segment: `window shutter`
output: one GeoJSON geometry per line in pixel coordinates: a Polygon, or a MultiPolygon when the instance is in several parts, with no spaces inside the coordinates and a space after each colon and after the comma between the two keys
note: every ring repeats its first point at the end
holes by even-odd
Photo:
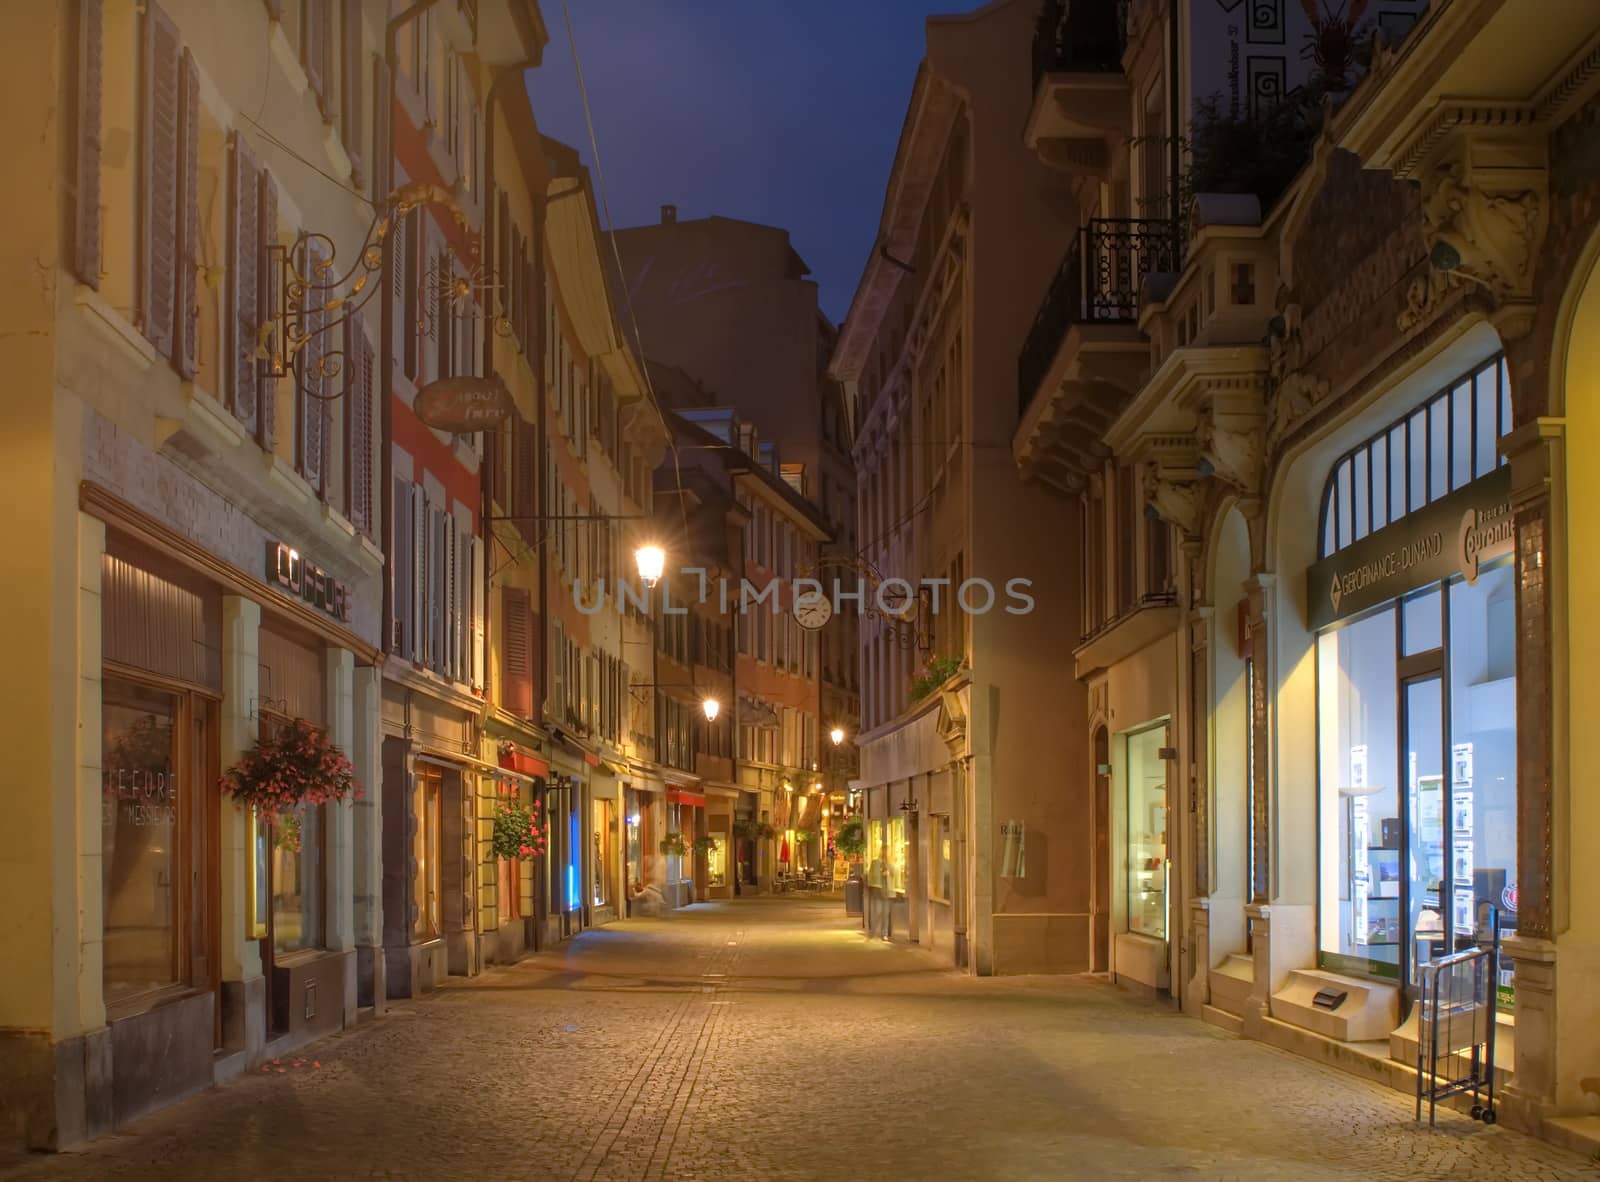
{"type": "Polygon", "coordinates": [[[142,81],[142,150],[141,161],[143,195],[141,234],[141,311],[144,334],[162,355],[172,358],[177,268],[180,39],[175,24],[152,0],[147,6],[143,26],[142,81]]]}
{"type": "MultiPolygon", "coordinates": [[[[253,434],[258,429],[258,368],[256,356],[258,331],[260,212],[260,189],[255,158],[244,137],[236,130],[231,135],[231,185],[233,209],[229,224],[229,254],[231,279],[231,313],[229,317],[229,386],[233,413],[253,434]]],[[[270,426],[263,425],[263,438],[270,441],[270,426]]]]}
{"type": "MultiPolygon", "coordinates": [[[[326,325],[326,312],[318,295],[313,291],[307,294],[308,307],[304,314],[307,339],[302,349],[298,380],[296,384],[297,462],[301,475],[320,494],[325,492],[324,469],[324,428],[326,383],[321,373],[324,345],[321,337],[326,325]]],[[[304,270],[310,282],[316,283],[322,254],[315,245],[307,244],[304,270]]]]}
{"type": "Polygon", "coordinates": [[[519,518],[516,524],[517,531],[529,545],[534,545],[538,534],[538,523],[532,519],[538,511],[535,464],[537,441],[536,425],[519,417],[514,424],[514,453],[516,468],[513,474],[513,514],[519,518]]]}
{"type": "Polygon", "coordinates": [[[348,442],[349,456],[346,468],[346,487],[347,507],[352,524],[370,538],[374,532],[373,491],[373,436],[374,354],[362,316],[353,313],[346,322],[346,349],[345,437],[348,442]]]}
{"type": "MultiPolygon", "coordinates": [[[[388,67],[381,55],[372,55],[373,99],[373,134],[371,146],[371,171],[373,179],[372,194],[375,202],[381,204],[393,189],[390,139],[391,119],[391,78],[388,67]]],[[[398,223],[393,229],[399,230],[398,223]]]]}
{"type": "Polygon", "coordinates": [[[502,707],[521,718],[530,718],[532,713],[532,657],[530,595],[527,590],[505,586],[502,590],[502,674],[504,682],[501,698],[502,707]]]}
{"type": "Polygon", "coordinates": [[[551,648],[554,656],[550,663],[552,674],[552,683],[550,693],[550,715],[557,723],[565,721],[566,703],[566,650],[563,628],[559,619],[552,623],[553,637],[551,648]]]}
{"type": "Polygon", "coordinates": [[[524,242],[520,262],[521,288],[523,295],[518,309],[520,336],[525,348],[531,352],[535,345],[534,333],[536,325],[533,295],[535,288],[535,278],[527,242],[524,242]]]}
{"type": "Polygon", "coordinates": [[[447,582],[446,529],[446,515],[442,508],[434,507],[429,510],[430,524],[428,544],[428,603],[429,637],[428,664],[437,674],[444,671],[444,614],[447,582]]]}
{"type": "Polygon", "coordinates": [[[365,55],[363,51],[362,0],[341,0],[340,111],[341,138],[352,167],[352,182],[358,189],[364,184],[362,140],[363,120],[362,104],[363,88],[362,66],[365,55]]]}
{"type": "MultiPolygon", "coordinates": [[[[281,275],[276,265],[266,253],[266,246],[277,244],[279,217],[278,189],[269,170],[261,169],[259,173],[258,218],[258,240],[253,249],[253,257],[258,261],[259,279],[257,285],[258,317],[270,316],[270,310],[277,306],[281,275]]],[[[261,375],[261,365],[252,362],[256,372],[259,412],[258,440],[265,450],[271,451],[275,445],[277,379],[261,375]]]]}
{"type": "Polygon", "coordinates": [[[200,102],[198,68],[192,53],[186,47],[181,57],[179,123],[180,172],[178,189],[180,220],[176,255],[177,259],[174,363],[183,378],[193,380],[197,369],[199,308],[197,300],[196,279],[200,258],[199,173],[199,130],[200,102]]]}
{"type": "Polygon", "coordinates": [[[391,640],[391,650],[402,657],[410,659],[413,632],[414,550],[415,531],[412,520],[413,502],[412,487],[407,480],[395,479],[393,490],[393,521],[392,605],[394,634],[391,640]]]}
{"type": "Polygon", "coordinates": [[[455,375],[457,371],[455,352],[458,323],[448,295],[455,281],[454,255],[446,245],[435,255],[434,282],[430,283],[429,297],[433,312],[432,321],[434,325],[436,346],[436,377],[441,379],[455,375]]]}
{"type": "MultiPolygon", "coordinates": [[[[472,536],[470,540],[470,554],[469,575],[471,582],[470,602],[472,606],[470,641],[470,679],[474,685],[482,687],[487,684],[486,649],[487,619],[484,556],[484,545],[482,537],[472,536]]],[[[524,610],[524,618],[526,622],[528,612],[524,610]]]]}
{"type": "Polygon", "coordinates": [[[411,485],[410,492],[412,506],[413,552],[411,605],[412,611],[411,651],[408,655],[418,666],[426,663],[429,632],[428,619],[429,508],[425,492],[419,485],[411,485]]]}
{"type": "Polygon", "coordinates": [[[75,130],[73,267],[78,279],[91,288],[99,288],[101,259],[100,228],[100,183],[103,74],[103,0],[77,0],[77,40],[75,130]]]}
{"type": "Polygon", "coordinates": [[[405,217],[404,236],[396,242],[396,253],[401,262],[395,271],[401,287],[402,314],[400,318],[401,332],[403,339],[403,369],[409,379],[420,384],[420,349],[418,289],[420,281],[418,260],[424,257],[424,238],[419,210],[414,209],[405,217]]]}
{"type": "Polygon", "coordinates": [[[332,111],[327,87],[331,80],[332,0],[302,0],[301,27],[301,56],[309,87],[317,97],[319,108],[326,120],[332,111]]]}
{"type": "Polygon", "coordinates": [[[497,285],[498,316],[513,324],[511,309],[510,288],[513,226],[510,217],[508,192],[501,190],[497,198],[495,281],[497,285]]]}
{"type": "Polygon", "coordinates": [[[473,652],[474,618],[472,612],[474,604],[472,573],[473,567],[472,536],[465,532],[455,532],[455,559],[457,571],[454,632],[455,638],[455,672],[457,680],[470,685],[473,681],[473,652]]]}

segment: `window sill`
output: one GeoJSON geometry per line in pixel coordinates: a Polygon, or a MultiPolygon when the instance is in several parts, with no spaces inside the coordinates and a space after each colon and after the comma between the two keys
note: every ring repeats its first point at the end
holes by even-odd
{"type": "Polygon", "coordinates": [[[178,984],[165,987],[108,1005],[106,1009],[106,1021],[108,1025],[142,1016],[155,1010],[199,996],[207,991],[185,984],[178,984]]]}
{"type": "Polygon", "coordinates": [[[128,317],[114,308],[96,291],[83,284],[76,284],[74,290],[74,302],[89,315],[90,323],[113,344],[119,347],[139,369],[149,369],[161,356],[128,317]]]}

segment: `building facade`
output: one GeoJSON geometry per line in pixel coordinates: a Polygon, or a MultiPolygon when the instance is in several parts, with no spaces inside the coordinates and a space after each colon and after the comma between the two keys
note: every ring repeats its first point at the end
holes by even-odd
{"type": "MultiPolygon", "coordinates": [[[[1583,567],[1582,474],[1566,462],[1584,431],[1585,317],[1594,259],[1595,13],[1586,5],[1529,6],[1459,0],[1415,6],[1376,40],[1370,69],[1307,80],[1326,95],[1300,170],[1269,191],[1215,194],[1181,186],[1170,253],[1141,259],[1148,240],[1090,221],[1046,301],[1058,301],[1047,342],[1021,358],[1025,413],[1013,443],[1020,471],[1058,486],[1085,529],[1086,613],[1075,673],[1088,682],[1098,784],[1095,881],[1108,892],[1104,961],[1120,980],[1169,994],[1197,1017],[1411,1091],[1414,1086],[1422,971],[1446,953],[1499,940],[1497,1027],[1505,1118],[1578,1149],[1596,1147],[1594,1012],[1575,975],[1592,970],[1593,933],[1582,915],[1597,886],[1574,853],[1593,837],[1575,736],[1583,698],[1583,622],[1568,609],[1583,567]],[[1093,349],[1110,338],[1124,358],[1115,382],[1088,381],[1093,349]]],[[[1145,46],[1161,15],[1133,5],[1115,66],[1042,71],[1038,111],[1079,125],[1034,123],[1036,146],[1091,187],[1147,174],[1137,154],[1067,152],[1108,92],[1127,96],[1121,118],[1137,120],[1145,46]]]]}
{"type": "Polygon", "coordinates": [[[1015,399],[1004,397],[1031,311],[1022,294],[1048,278],[1043,264],[1067,238],[1075,216],[1059,207],[1059,183],[1017,137],[1031,102],[1027,68],[1035,6],[993,3],[965,16],[933,18],[890,179],[878,235],[835,349],[831,370],[851,390],[858,489],[858,550],[870,596],[862,629],[860,769],[869,835],[868,927],[879,934],[915,940],[979,974],[1089,968],[1088,785],[1071,768],[1083,765],[1082,688],[1055,675],[1068,658],[1078,599],[1076,522],[1064,522],[1044,546],[1029,523],[1055,519],[1050,493],[1020,478],[1003,450],[1018,421],[1015,399]]]}

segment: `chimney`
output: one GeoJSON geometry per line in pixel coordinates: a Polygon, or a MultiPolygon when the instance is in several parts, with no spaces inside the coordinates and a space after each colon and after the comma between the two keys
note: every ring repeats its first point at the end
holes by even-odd
{"type": "Polygon", "coordinates": [[[662,225],[675,224],[677,220],[677,207],[673,204],[664,204],[660,206],[660,221],[662,225]]]}

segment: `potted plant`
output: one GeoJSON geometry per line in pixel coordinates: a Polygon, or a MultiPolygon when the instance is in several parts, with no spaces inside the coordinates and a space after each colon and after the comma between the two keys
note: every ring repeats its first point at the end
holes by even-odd
{"type": "Polygon", "coordinates": [[[692,844],[694,851],[697,855],[707,855],[716,847],[719,839],[713,835],[701,835],[694,838],[692,844]]]}
{"type": "Polygon", "coordinates": [[[503,860],[527,860],[541,856],[547,851],[548,823],[541,821],[539,802],[525,803],[502,786],[496,806],[491,843],[495,858],[503,860]]]}
{"type": "Polygon", "coordinates": [[[248,808],[269,823],[309,807],[361,797],[349,759],[329,739],[325,731],[303,719],[296,719],[265,734],[222,775],[219,785],[243,808],[248,808]]]}
{"type": "Polygon", "coordinates": [[[752,818],[738,818],[733,825],[734,836],[742,840],[750,840],[769,839],[775,836],[775,830],[771,824],[752,818]]]}
{"type": "Polygon", "coordinates": [[[910,687],[909,696],[912,702],[920,701],[942,685],[965,666],[965,658],[954,656],[930,657],[923,671],[913,679],[910,687]]]}
{"type": "Polygon", "coordinates": [[[689,851],[688,843],[681,832],[672,831],[666,834],[659,843],[660,852],[664,855],[682,857],[687,855],[689,851]]]}

